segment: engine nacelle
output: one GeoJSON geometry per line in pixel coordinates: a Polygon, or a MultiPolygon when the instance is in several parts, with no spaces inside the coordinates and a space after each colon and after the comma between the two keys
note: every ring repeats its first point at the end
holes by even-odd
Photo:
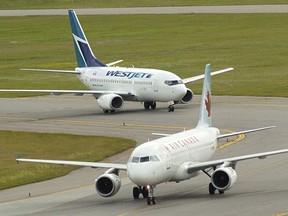
{"type": "Polygon", "coordinates": [[[98,194],[103,197],[110,197],[115,195],[119,190],[121,186],[121,182],[120,177],[112,173],[107,174],[106,172],[105,174],[101,175],[96,181],[95,187],[98,194]]]}
{"type": "Polygon", "coordinates": [[[194,95],[192,91],[193,90],[191,90],[187,88],[186,94],[184,96],[181,100],[176,103],[186,104],[191,103],[193,98],[193,94],[194,95]]]}
{"type": "Polygon", "coordinates": [[[121,109],[123,109],[122,108],[124,104],[123,98],[119,95],[115,94],[105,94],[100,96],[97,101],[100,108],[104,110],[113,110],[117,111],[121,109]]]}
{"type": "Polygon", "coordinates": [[[211,181],[213,185],[216,189],[224,191],[229,189],[233,186],[237,179],[237,174],[235,170],[231,167],[220,167],[213,172],[211,176],[211,181]]]}

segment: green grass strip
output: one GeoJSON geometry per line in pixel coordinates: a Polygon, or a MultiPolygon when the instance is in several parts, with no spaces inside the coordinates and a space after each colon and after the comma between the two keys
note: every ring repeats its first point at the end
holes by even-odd
{"type": "Polygon", "coordinates": [[[126,139],[118,138],[95,136],[82,136],[78,135],[56,134],[32,133],[26,132],[0,131],[0,184],[0,190],[12,187],[45,180],[57,177],[62,176],[79,167],[71,166],[64,166],[22,162],[17,164],[15,160],[17,157],[26,158],[51,159],[83,161],[95,162],[116,154],[135,146],[135,141],[126,139]]]}
{"type": "MultiPolygon", "coordinates": [[[[128,15],[108,16],[78,16],[96,56],[102,61],[107,63],[121,59],[125,59],[121,66],[129,66],[155,68],[171,71],[184,78],[203,73],[205,64],[212,63],[212,71],[231,66],[235,68],[234,72],[213,77],[213,94],[220,95],[273,96],[288,97],[288,63],[287,59],[288,43],[287,39],[288,31],[287,24],[288,14],[227,14],[223,15],[207,14],[188,14],[184,15],[128,15]]],[[[81,89],[85,88],[75,76],[69,75],[18,71],[22,68],[73,69],[76,63],[68,16],[34,16],[30,17],[1,17],[0,22],[0,88],[49,89],[81,89]]],[[[197,94],[201,93],[202,80],[188,86],[197,94]]],[[[0,97],[24,96],[31,95],[26,93],[16,94],[1,93],[0,97]]]]}
{"type": "Polygon", "coordinates": [[[126,7],[146,7],[169,6],[184,6],[207,5],[246,5],[283,4],[287,4],[287,1],[283,0],[241,0],[243,1],[235,0],[181,0],[176,1],[170,0],[120,0],[122,1],[116,0],[56,0],[9,0],[11,1],[4,0],[0,0],[0,9],[35,9],[58,8],[103,8],[126,7]]]}

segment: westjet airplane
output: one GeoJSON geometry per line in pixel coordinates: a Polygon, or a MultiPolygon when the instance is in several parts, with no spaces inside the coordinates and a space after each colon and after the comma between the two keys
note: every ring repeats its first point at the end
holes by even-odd
{"type": "MultiPolygon", "coordinates": [[[[144,102],[144,109],[156,109],[156,102],[168,102],[168,112],[174,112],[174,104],[181,103],[192,103],[193,93],[185,84],[204,78],[204,74],[184,79],[182,79],[173,73],[167,71],[154,69],[140,68],[115,67],[121,60],[107,64],[102,63],[94,55],[74,10],[68,10],[72,32],[73,39],[78,67],[71,71],[69,70],[21,69],[24,70],[75,74],[83,84],[91,90],[24,90],[18,89],[12,90],[2,89],[0,92],[30,92],[51,93],[55,95],[70,93],[80,96],[87,94],[93,95],[97,100],[99,106],[105,113],[118,111],[122,109],[125,101],[133,101],[144,102]]],[[[211,75],[215,75],[233,70],[233,68],[227,68],[212,73],[211,75]]]]}
{"type": "Polygon", "coordinates": [[[267,129],[274,127],[272,126],[220,135],[219,129],[212,127],[211,96],[210,65],[206,65],[200,110],[200,117],[196,128],[170,135],[165,133],[161,138],[144,143],[135,148],[126,164],[105,163],[57,160],[29,159],[15,159],[19,161],[65,165],[85,166],[95,168],[106,168],[108,169],[104,174],[97,178],[95,187],[98,194],[103,197],[110,197],[116,194],[119,190],[121,186],[121,181],[118,175],[120,170],[127,170],[129,179],[137,186],[133,188],[133,195],[135,199],[139,198],[140,194],[147,199],[147,205],[155,204],[156,202],[153,192],[155,186],[162,183],[169,182],[178,182],[195,177],[202,171],[212,179],[209,185],[209,193],[214,194],[216,190],[221,194],[232,187],[237,179],[237,174],[235,170],[236,163],[245,160],[256,158],[263,159],[271,155],[287,153],[288,149],[253,154],[228,158],[214,160],[210,160],[216,151],[218,139],[267,129]]]}

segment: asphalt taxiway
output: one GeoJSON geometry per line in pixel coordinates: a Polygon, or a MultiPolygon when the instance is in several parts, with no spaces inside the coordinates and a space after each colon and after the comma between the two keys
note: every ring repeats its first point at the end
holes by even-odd
{"type": "MultiPolygon", "coordinates": [[[[159,185],[155,189],[157,204],[149,207],[143,199],[135,200],[131,197],[133,185],[127,177],[125,172],[121,172],[122,186],[119,192],[112,198],[103,198],[96,194],[94,187],[94,179],[103,173],[102,169],[81,168],[63,177],[37,183],[0,191],[0,215],[121,215],[145,215],[149,214],[158,215],[189,215],[193,214],[202,215],[270,215],[287,213],[288,193],[288,155],[271,156],[265,160],[253,160],[240,162],[237,166],[238,179],[234,187],[223,195],[209,196],[207,186],[210,179],[204,174],[190,180],[179,183],[171,183],[159,185]]],[[[0,130],[38,131],[40,132],[119,136],[135,139],[138,144],[157,137],[153,136],[151,132],[168,133],[173,133],[196,126],[199,113],[199,96],[195,96],[195,102],[189,105],[177,105],[174,113],[167,112],[165,103],[159,103],[156,110],[144,110],[140,103],[126,103],[124,109],[120,112],[106,115],[100,110],[92,97],[86,96],[82,97],[64,96],[55,97],[52,96],[10,99],[0,99],[0,130]]],[[[273,129],[247,135],[244,139],[218,151],[214,158],[221,158],[266,151],[288,148],[287,138],[288,98],[227,97],[212,97],[213,124],[224,132],[228,130],[236,131],[271,125],[278,126],[273,129]]],[[[125,163],[131,150],[110,158],[105,161],[125,163]]],[[[224,140],[219,144],[226,144],[228,140],[224,140]]]]}

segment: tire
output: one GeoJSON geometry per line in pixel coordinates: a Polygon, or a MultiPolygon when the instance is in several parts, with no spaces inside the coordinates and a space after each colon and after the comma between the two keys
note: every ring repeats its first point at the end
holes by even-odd
{"type": "Polygon", "coordinates": [[[216,190],[216,189],[211,182],[210,184],[209,182],[209,193],[210,195],[214,195],[216,190]]]}
{"type": "Polygon", "coordinates": [[[134,187],[133,190],[133,195],[134,199],[139,199],[140,191],[138,187],[134,187]]]}

